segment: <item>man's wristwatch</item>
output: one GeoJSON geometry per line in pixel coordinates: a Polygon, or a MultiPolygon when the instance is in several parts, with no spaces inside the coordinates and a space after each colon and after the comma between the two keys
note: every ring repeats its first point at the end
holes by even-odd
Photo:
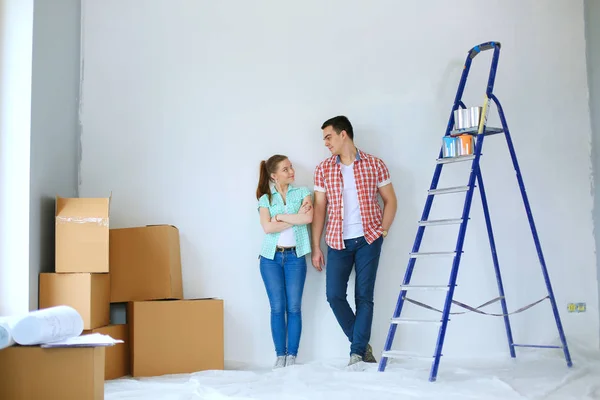
{"type": "Polygon", "coordinates": [[[382,236],[385,238],[386,236],[387,238],[388,232],[387,230],[383,230],[382,232],[382,236]]]}

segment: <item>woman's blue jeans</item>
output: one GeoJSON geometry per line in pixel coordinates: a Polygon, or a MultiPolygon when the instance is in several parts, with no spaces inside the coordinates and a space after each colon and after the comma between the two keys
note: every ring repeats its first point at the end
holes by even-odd
{"type": "Polygon", "coordinates": [[[273,260],[260,256],[260,270],[269,300],[271,311],[271,330],[277,356],[297,355],[298,351],[302,327],[301,304],[307,269],[305,257],[297,257],[295,250],[286,250],[282,252],[277,250],[273,260]]]}

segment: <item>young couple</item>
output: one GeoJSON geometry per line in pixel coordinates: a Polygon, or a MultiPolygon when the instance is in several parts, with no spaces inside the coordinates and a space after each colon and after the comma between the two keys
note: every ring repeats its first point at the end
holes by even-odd
{"type": "Polygon", "coordinates": [[[314,175],[314,204],[309,190],[304,187],[293,187],[295,172],[289,158],[277,154],[260,163],[260,175],[257,193],[260,222],[266,234],[260,254],[260,271],[266,288],[271,310],[271,329],[277,357],[274,368],[294,365],[298,351],[302,327],[301,303],[307,268],[304,256],[312,252],[312,264],[318,272],[326,265],[320,246],[326,212],[328,217],[325,238],[327,246],[326,298],[339,324],[351,343],[349,365],[361,362],[376,362],[369,344],[373,315],[374,287],[382,244],[394,219],[397,207],[396,198],[388,169],[383,161],[356,148],[353,141],[354,135],[350,121],[345,116],[337,116],[324,122],[321,128],[325,145],[333,155],[317,165],[314,175]],[[356,272],[355,291],[356,314],[346,300],[349,277],[354,267],[356,272]],[[384,206],[382,212],[377,195],[381,196],[384,206]],[[309,223],[312,228],[312,243],[308,231],[309,223]]]}

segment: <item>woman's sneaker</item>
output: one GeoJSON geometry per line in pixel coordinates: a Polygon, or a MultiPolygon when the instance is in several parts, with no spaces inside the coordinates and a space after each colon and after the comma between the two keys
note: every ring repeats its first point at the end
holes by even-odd
{"type": "Polygon", "coordinates": [[[276,362],[275,363],[273,369],[277,369],[282,368],[286,366],[286,356],[277,356],[276,362]]]}

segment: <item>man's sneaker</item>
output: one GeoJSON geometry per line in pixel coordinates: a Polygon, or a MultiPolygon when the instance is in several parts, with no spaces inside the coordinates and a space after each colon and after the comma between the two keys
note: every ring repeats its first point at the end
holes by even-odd
{"type": "Polygon", "coordinates": [[[350,359],[348,365],[349,366],[356,364],[363,361],[363,357],[357,354],[351,354],[350,359]]]}
{"type": "Polygon", "coordinates": [[[293,355],[289,355],[286,357],[285,364],[286,367],[295,365],[296,358],[297,357],[293,355]]]}
{"type": "Polygon", "coordinates": [[[377,361],[374,356],[372,348],[370,344],[367,344],[366,350],[363,359],[363,361],[367,363],[377,363],[377,361]]]}
{"type": "Polygon", "coordinates": [[[277,356],[277,358],[273,368],[274,369],[282,368],[286,366],[286,357],[284,356],[277,356]]]}

